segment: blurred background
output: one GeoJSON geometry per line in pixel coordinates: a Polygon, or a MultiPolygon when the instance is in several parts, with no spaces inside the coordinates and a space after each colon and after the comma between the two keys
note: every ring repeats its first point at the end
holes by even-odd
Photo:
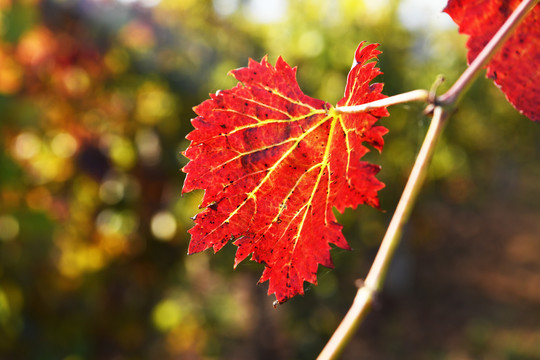
{"type": "MultiPolygon", "coordinates": [[[[227,72],[268,54],[273,64],[279,55],[298,70],[299,83],[306,94],[334,103],[341,98],[354,51],[361,40],[381,43],[380,63],[386,96],[430,86],[438,74],[446,75],[445,91],[465,68],[465,41],[442,10],[446,1],[396,0],[375,1],[343,0],[0,0],[0,359],[314,359],[351,305],[355,292],[354,280],[365,276],[397,202],[428,125],[420,103],[393,107],[381,124],[389,128],[384,153],[370,152],[368,160],[383,165],[379,177],[388,186],[380,192],[383,212],[365,207],[338,215],[353,251],[333,250],[336,269],[319,268],[319,286],[306,286],[306,294],[274,309],[265,284],[256,285],[263,266],[246,260],[233,272],[234,245],[228,245],[215,257],[210,251],[186,257],[191,217],[197,213],[201,192],[180,196],[186,159],[180,154],[189,144],[184,138],[191,129],[192,107],[204,101],[210,92],[236,85],[227,72]]],[[[393,264],[386,287],[375,308],[346,349],[342,359],[540,359],[540,126],[517,114],[490,80],[478,79],[447,126],[430,169],[430,173],[393,264]]]]}

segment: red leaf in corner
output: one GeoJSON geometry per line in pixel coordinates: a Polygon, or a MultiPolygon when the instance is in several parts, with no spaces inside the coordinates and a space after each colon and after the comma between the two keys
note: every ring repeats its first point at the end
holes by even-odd
{"type": "MultiPolygon", "coordinates": [[[[384,108],[353,115],[338,114],[330,104],[303,94],[296,81],[296,70],[279,57],[275,67],[270,64],[265,56],[260,63],[250,59],[248,67],[230,72],[241,83],[229,90],[219,91],[194,109],[199,116],[191,121],[195,129],[186,137],[192,142],[183,154],[191,160],[182,170],[187,173],[182,193],[204,188],[205,192],[200,207],[206,208],[195,217],[195,226],[191,229],[190,254],[213,248],[215,253],[231,240],[238,247],[234,267],[251,254],[251,259],[266,265],[260,282],[269,281],[269,294],[274,294],[281,303],[298,294],[303,294],[303,281],[315,284],[318,265],[334,267],[329,252],[331,243],[344,249],[350,249],[332,212],[334,205],[341,213],[346,208],[365,203],[375,207],[379,206],[377,191],[385,186],[375,178],[380,167],[361,161],[362,156],[369,151],[363,144],[368,144],[381,151],[383,144],[382,136],[388,131],[384,127],[374,125],[379,118],[388,114],[384,108]]],[[[369,84],[380,73],[373,60],[380,52],[375,44],[362,47],[362,42],[355,54],[356,63],[349,74],[345,95],[338,105],[355,105],[381,99],[382,84],[369,84]]]]}
{"type": "MultiPolygon", "coordinates": [[[[487,76],[495,81],[512,105],[531,120],[540,121],[540,54],[540,5],[536,5],[489,63],[487,69],[487,76]]],[[[467,59],[469,64],[472,62],[521,1],[517,0],[449,0],[448,4],[444,11],[449,14],[459,27],[459,32],[470,36],[467,43],[468,51],[467,59]]]]}

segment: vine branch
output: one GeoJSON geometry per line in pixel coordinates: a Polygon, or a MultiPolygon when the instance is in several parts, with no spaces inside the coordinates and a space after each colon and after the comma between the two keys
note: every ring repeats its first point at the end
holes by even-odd
{"type": "Polygon", "coordinates": [[[318,357],[317,360],[327,360],[336,359],[350,339],[368,312],[377,294],[382,288],[391,261],[400,240],[403,227],[407,221],[426,176],[428,166],[445,123],[453,108],[492,57],[508,38],[517,26],[540,0],[524,0],[520,4],[470,65],[446,93],[433,99],[429,92],[425,90],[416,90],[357,106],[343,107],[336,107],[337,111],[347,113],[367,111],[378,107],[398,104],[413,101],[431,101],[428,105],[429,110],[433,109],[433,117],[429,128],[408,180],[374,261],[365,281],[359,289],[351,307],[342,321],[318,357]]]}
{"type": "Polygon", "coordinates": [[[423,184],[428,166],[445,121],[449,113],[440,106],[435,106],[431,123],[402,195],[373,264],[364,283],[359,289],[352,305],[345,317],[319,356],[317,360],[335,359],[354,333],[356,329],[367,313],[377,293],[381,288],[393,254],[398,244],[403,226],[407,220],[413,204],[423,184]]]}
{"type": "Polygon", "coordinates": [[[513,31],[530,11],[538,4],[540,0],[526,0],[522,1],[483,49],[446,93],[440,96],[437,101],[441,104],[454,104],[458,102],[460,96],[465,93],[468,88],[478,76],[483,68],[511,35],[513,31]]]}

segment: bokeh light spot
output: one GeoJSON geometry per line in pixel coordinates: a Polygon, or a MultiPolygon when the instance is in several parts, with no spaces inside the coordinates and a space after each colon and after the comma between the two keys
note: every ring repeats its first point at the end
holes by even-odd
{"type": "Polygon", "coordinates": [[[446,0],[404,0],[399,2],[398,11],[398,17],[401,23],[410,31],[426,31],[441,30],[455,28],[456,26],[449,16],[442,12],[447,2],[446,0]]]}
{"type": "MultiPolygon", "coordinates": [[[[6,54],[0,48],[0,93],[7,94],[11,94],[16,92],[20,89],[22,80],[23,72],[21,66],[14,61],[11,57],[6,54]]],[[[0,22],[0,28],[1,26],[1,20],[0,22]]]]}
{"type": "Polygon", "coordinates": [[[237,0],[213,0],[213,7],[215,12],[219,15],[225,17],[232,15],[238,8],[238,5],[239,1],[237,0]]]}
{"type": "Polygon", "coordinates": [[[164,332],[173,328],[181,322],[182,318],[182,312],[180,308],[177,303],[169,299],[167,299],[160,302],[154,309],[152,316],[155,327],[164,332]]]}
{"type": "Polygon", "coordinates": [[[129,54],[125,49],[118,48],[114,48],[105,55],[104,60],[105,64],[109,70],[116,74],[119,74],[125,71],[128,67],[130,63],[130,59],[129,54]]]}
{"type": "Polygon", "coordinates": [[[143,53],[147,52],[154,47],[155,43],[155,39],[154,32],[151,26],[141,21],[134,20],[126,25],[120,32],[120,38],[126,47],[134,51],[139,53],[143,53]]]}
{"type": "Polygon", "coordinates": [[[68,133],[63,132],[54,136],[50,144],[52,152],[57,156],[61,158],[68,158],[72,156],[76,151],[78,147],[78,143],[74,137],[68,133]]]}
{"type": "Polygon", "coordinates": [[[17,136],[14,145],[14,154],[16,158],[23,160],[31,159],[38,153],[41,147],[42,143],[40,138],[36,135],[32,133],[28,132],[23,132],[17,136]]]}
{"type": "Polygon", "coordinates": [[[146,83],[139,89],[137,99],[136,118],[143,123],[152,125],[159,122],[173,113],[174,109],[174,97],[159,85],[148,82],[146,83]]]}
{"type": "Polygon", "coordinates": [[[169,240],[173,238],[176,233],[177,227],[177,223],[175,218],[169,211],[163,211],[156,214],[152,217],[151,224],[151,229],[152,233],[157,239],[164,240],[169,240]]]}
{"type": "Polygon", "coordinates": [[[0,288],[0,325],[2,325],[6,324],[11,314],[11,310],[9,304],[8,298],[2,288],[0,288]]]}
{"type": "Polygon", "coordinates": [[[104,203],[112,205],[117,203],[123,199],[124,195],[125,188],[123,183],[114,179],[110,179],[112,180],[107,180],[102,183],[99,190],[99,197],[104,203]]]}
{"type": "Polygon", "coordinates": [[[50,192],[47,188],[43,186],[39,186],[27,192],[25,199],[28,207],[34,210],[48,211],[50,208],[53,200],[50,192]]]}
{"type": "Polygon", "coordinates": [[[314,57],[318,55],[323,51],[324,47],[324,41],[322,36],[320,32],[316,30],[312,30],[303,33],[299,38],[298,45],[299,51],[305,56],[310,57],[314,57]]]}
{"type": "Polygon", "coordinates": [[[69,68],[64,72],[62,80],[63,80],[63,84],[67,92],[70,96],[77,97],[82,96],[86,94],[91,84],[90,78],[87,72],[83,68],[74,66],[69,68]]]}
{"type": "Polygon", "coordinates": [[[19,233],[20,228],[19,223],[16,218],[10,215],[0,215],[0,240],[7,241],[13,240],[19,233]]]}
{"type": "Polygon", "coordinates": [[[161,154],[161,148],[160,141],[158,135],[154,131],[147,129],[142,129],[137,132],[135,139],[136,144],[138,152],[143,163],[148,166],[153,166],[158,164],[160,160],[161,154]]]}
{"type": "Polygon", "coordinates": [[[52,154],[50,151],[47,151],[39,154],[34,160],[32,164],[32,168],[35,173],[35,177],[31,180],[37,184],[43,184],[54,180],[61,181],[65,180],[66,176],[71,173],[70,168],[66,166],[65,162],[52,154]]]}
{"type": "Polygon", "coordinates": [[[134,166],[136,159],[136,153],[131,142],[127,139],[119,136],[111,135],[103,138],[103,147],[108,148],[109,156],[113,161],[117,165],[121,168],[126,170],[130,169],[134,166]]]}
{"type": "Polygon", "coordinates": [[[123,222],[122,216],[118,213],[110,209],[106,209],[100,212],[96,218],[96,222],[97,228],[100,232],[106,235],[114,234],[119,233],[122,227],[122,220],[123,222]]]}
{"type": "Polygon", "coordinates": [[[251,21],[259,23],[274,23],[283,20],[287,12],[288,5],[287,0],[274,0],[270,1],[266,0],[251,0],[247,3],[246,12],[246,18],[251,21]]]}
{"type": "Polygon", "coordinates": [[[96,246],[88,246],[80,244],[71,244],[67,242],[61,248],[61,254],[58,265],[60,271],[65,277],[75,278],[81,276],[83,273],[91,271],[96,271],[102,268],[105,263],[105,260],[102,252],[96,246]]]}
{"type": "Polygon", "coordinates": [[[161,3],[161,0],[139,0],[139,2],[142,6],[150,8],[150,7],[154,7],[161,3]]]}
{"type": "Polygon", "coordinates": [[[37,27],[24,34],[19,42],[17,49],[17,57],[22,64],[34,66],[41,65],[56,51],[56,42],[53,36],[49,30],[43,27],[37,27]]]}
{"type": "Polygon", "coordinates": [[[97,229],[101,234],[106,236],[117,235],[119,234],[123,236],[132,234],[136,230],[138,222],[136,216],[130,211],[117,211],[110,209],[105,209],[98,214],[95,221],[97,229]]]}

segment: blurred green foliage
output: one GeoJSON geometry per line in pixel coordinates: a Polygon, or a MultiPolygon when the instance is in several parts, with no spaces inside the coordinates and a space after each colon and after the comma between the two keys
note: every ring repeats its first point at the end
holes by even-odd
{"type": "MultiPolygon", "coordinates": [[[[380,66],[387,96],[418,88],[429,88],[438,73],[444,73],[451,84],[465,67],[464,40],[454,29],[406,28],[400,16],[411,1],[386,0],[377,6],[370,1],[290,0],[275,1],[273,13],[256,0],[132,0],[0,0],[0,359],[310,359],[316,356],[354,298],[354,279],[365,275],[420,145],[428,122],[418,104],[394,107],[384,123],[390,130],[383,154],[369,153],[369,160],[384,166],[379,176],[388,186],[381,194],[384,213],[366,207],[339,215],[354,252],[333,251],[336,270],[320,269],[318,286],[308,286],[306,295],[273,310],[264,285],[255,286],[262,267],[247,261],[232,273],[233,246],[228,246],[217,256],[206,253],[186,257],[189,230],[201,193],[179,197],[183,176],[179,170],[187,161],[179,153],[189,145],[184,137],[190,130],[191,108],[218,89],[235,86],[226,73],[268,53],[272,63],[280,55],[297,68],[300,85],[307,94],[335,103],[342,95],[353,53],[360,40],[381,43],[380,66]]],[[[344,354],[344,358],[391,359],[540,358],[540,265],[540,204],[540,127],[519,115],[490,82],[482,78],[473,86],[447,127],[432,164],[430,178],[407,230],[386,290],[381,296],[381,310],[373,313],[344,354]]]]}

